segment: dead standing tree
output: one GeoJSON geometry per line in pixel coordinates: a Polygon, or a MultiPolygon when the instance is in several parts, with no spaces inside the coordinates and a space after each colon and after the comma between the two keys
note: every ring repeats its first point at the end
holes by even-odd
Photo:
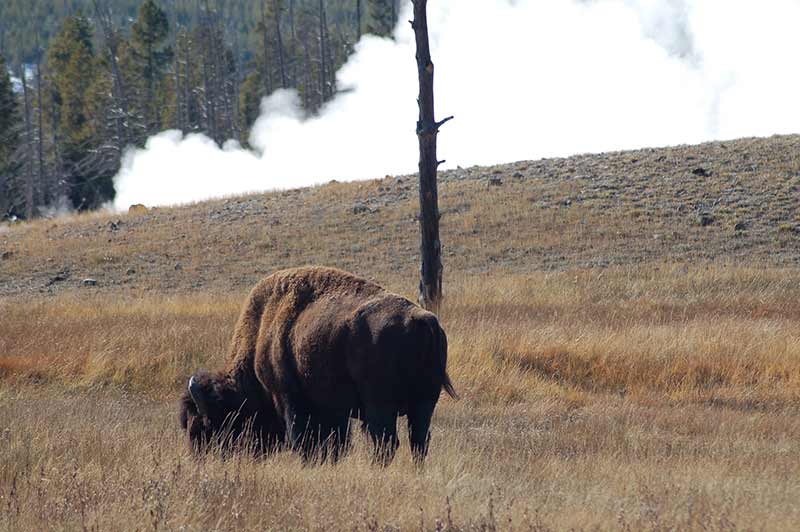
{"type": "Polygon", "coordinates": [[[437,180],[437,167],[444,162],[437,159],[436,149],[438,129],[453,117],[451,116],[437,122],[434,114],[434,67],[430,53],[427,22],[427,0],[413,0],[414,10],[414,19],[411,23],[415,33],[416,43],[416,56],[419,78],[419,117],[416,130],[419,143],[419,178],[421,254],[421,275],[419,289],[419,299],[421,306],[437,312],[442,296],[442,278],[441,245],[439,237],[439,220],[437,180]]]}
{"type": "Polygon", "coordinates": [[[125,81],[118,64],[119,48],[120,43],[119,32],[114,26],[111,11],[107,4],[98,0],[94,0],[95,13],[102,32],[105,43],[108,50],[108,59],[111,67],[112,83],[113,114],[116,124],[116,141],[119,158],[129,143],[128,129],[130,104],[126,95],[125,81]]]}

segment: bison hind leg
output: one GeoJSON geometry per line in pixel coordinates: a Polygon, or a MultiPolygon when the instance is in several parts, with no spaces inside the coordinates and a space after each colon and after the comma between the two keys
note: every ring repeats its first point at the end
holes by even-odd
{"type": "Polygon", "coordinates": [[[399,444],[399,439],[397,435],[397,426],[398,409],[390,406],[386,406],[366,405],[363,412],[364,421],[364,425],[371,438],[374,448],[374,458],[375,462],[383,466],[388,466],[392,461],[399,444]]]}
{"type": "Polygon", "coordinates": [[[427,454],[430,440],[430,428],[432,416],[436,405],[436,400],[426,400],[410,405],[407,416],[408,420],[409,439],[411,448],[412,455],[417,465],[422,465],[427,454]]]}
{"type": "Polygon", "coordinates": [[[349,416],[345,414],[343,415],[334,415],[322,416],[316,424],[317,438],[318,445],[316,449],[317,457],[321,463],[329,460],[333,463],[335,463],[346,454],[349,448],[349,416]]]}
{"type": "Polygon", "coordinates": [[[346,414],[342,415],[315,414],[295,415],[291,424],[291,447],[299,453],[306,464],[317,463],[323,463],[329,460],[334,464],[346,454],[349,444],[349,418],[346,414]]]}

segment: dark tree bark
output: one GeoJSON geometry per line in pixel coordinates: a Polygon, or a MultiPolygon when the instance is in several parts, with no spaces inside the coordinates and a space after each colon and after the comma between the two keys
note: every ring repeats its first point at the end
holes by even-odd
{"type": "Polygon", "coordinates": [[[176,33],[173,38],[173,47],[175,51],[174,58],[173,74],[174,78],[175,110],[174,125],[175,129],[185,132],[186,131],[184,118],[182,97],[183,95],[183,89],[181,83],[181,59],[179,51],[177,36],[177,24],[175,24],[176,33]]]}
{"type": "Polygon", "coordinates": [[[20,64],[20,78],[22,82],[24,105],[24,124],[25,128],[24,141],[24,154],[25,204],[25,216],[27,220],[32,220],[35,213],[36,201],[35,193],[36,187],[34,173],[33,136],[31,114],[31,106],[25,64],[20,64]]]}
{"type": "Polygon", "coordinates": [[[312,77],[311,66],[311,55],[309,49],[309,39],[303,39],[304,65],[304,79],[303,102],[305,109],[309,109],[311,104],[312,77]]]}
{"type": "Polygon", "coordinates": [[[272,4],[275,30],[276,45],[279,59],[279,64],[281,79],[281,85],[283,89],[288,89],[288,84],[285,63],[284,50],[281,29],[281,19],[282,5],[279,4],[277,0],[273,0],[272,4]]]}
{"type": "Polygon", "coordinates": [[[117,30],[113,26],[112,17],[107,5],[95,0],[94,2],[95,12],[100,25],[109,54],[112,77],[112,94],[114,102],[114,113],[116,120],[117,147],[120,157],[129,141],[127,130],[127,122],[129,118],[129,102],[126,94],[125,83],[117,61],[119,45],[117,30]]]}
{"type": "Polygon", "coordinates": [[[439,220],[437,180],[437,167],[445,161],[439,161],[436,154],[437,134],[440,127],[452,117],[436,122],[434,112],[434,67],[430,54],[426,10],[427,0],[413,0],[414,8],[414,19],[412,23],[416,40],[416,56],[419,79],[419,117],[416,128],[420,151],[419,165],[420,229],[421,241],[420,248],[421,264],[419,292],[419,302],[425,308],[434,311],[438,310],[442,297],[442,278],[441,245],[439,235],[439,220]]]}
{"type": "Polygon", "coordinates": [[[362,0],[356,0],[356,17],[357,37],[357,41],[360,41],[362,34],[362,0]]]}
{"type": "Polygon", "coordinates": [[[53,180],[55,191],[54,195],[59,202],[62,197],[67,197],[69,192],[67,183],[64,177],[64,166],[61,153],[60,144],[60,137],[58,133],[60,128],[60,118],[56,105],[55,98],[50,97],[50,111],[51,141],[53,168],[53,180]]]}
{"type": "Polygon", "coordinates": [[[299,86],[298,71],[298,54],[299,56],[297,41],[294,7],[294,0],[289,0],[289,20],[291,36],[291,55],[290,53],[292,70],[292,86],[296,88],[299,86]]]}
{"type": "Polygon", "coordinates": [[[185,120],[184,122],[185,132],[191,131],[197,129],[198,123],[197,118],[196,105],[193,104],[194,100],[194,89],[192,88],[194,72],[192,69],[192,48],[194,44],[191,34],[187,33],[186,36],[184,50],[184,82],[183,84],[184,96],[183,100],[184,104],[184,114],[185,120]]]}
{"type": "Polygon", "coordinates": [[[320,108],[326,102],[329,96],[328,89],[328,71],[327,58],[328,52],[327,48],[328,44],[326,13],[323,0],[319,0],[319,34],[321,74],[320,75],[320,94],[321,92],[320,108]]]}
{"type": "Polygon", "coordinates": [[[217,96],[214,90],[216,85],[214,77],[215,71],[214,51],[212,47],[213,32],[210,8],[207,0],[204,1],[205,11],[200,18],[201,31],[200,38],[200,43],[202,54],[202,65],[201,65],[203,80],[204,106],[204,114],[206,131],[210,137],[219,143],[219,137],[216,118],[216,102],[217,96]]]}
{"type": "Polygon", "coordinates": [[[43,91],[41,71],[41,64],[37,60],[36,68],[37,102],[37,113],[38,127],[36,140],[37,144],[38,173],[37,178],[38,183],[41,188],[41,200],[44,205],[49,205],[51,201],[51,186],[46,179],[46,173],[44,159],[44,140],[43,117],[44,113],[43,102],[43,91]]]}
{"type": "Polygon", "coordinates": [[[262,74],[264,86],[264,93],[268,95],[272,93],[273,89],[273,85],[270,72],[271,60],[271,56],[269,48],[269,41],[267,32],[268,24],[264,1],[261,4],[261,23],[263,31],[262,36],[263,62],[263,70],[262,74]]]}
{"type": "Polygon", "coordinates": [[[240,96],[242,75],[241,52],[239,42],[239,37],[238,32],[234,32],[233,66],[234,70],[234,75],[231,80],[230,97],[232,104],[230,108],[233,137],[238,140],[242,140],[242,126],[240,112],[241,107],[240,96]]]}

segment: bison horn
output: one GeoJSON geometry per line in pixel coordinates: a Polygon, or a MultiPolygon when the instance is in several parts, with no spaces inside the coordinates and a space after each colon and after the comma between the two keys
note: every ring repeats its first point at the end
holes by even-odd
{"type": "Polygon", "coordinates": [[[203,416],[207,416],[208,410],[205,395],[196,377],[194,375],[189,379],[188,386],[188,391],[197,408],[199,414],[203,416]]]}

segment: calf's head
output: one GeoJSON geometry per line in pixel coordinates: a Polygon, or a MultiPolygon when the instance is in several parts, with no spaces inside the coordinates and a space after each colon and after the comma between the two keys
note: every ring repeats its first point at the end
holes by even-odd
{"type": "Polygon", "coordinates": [[[275,425],[270,418],[276,415],[269,410],[260,409],[248,403],[248,399],[241,391],[235,381],[226,375],[201,372],[192,376],[180,402],[180,420],[182,428],[186,432],[191,448],[197,452],[204,452],[215,449],[226,451],[236,448],[246,449],[260,453],[275,445],[282,436],[269,429],[275,425]]]}

